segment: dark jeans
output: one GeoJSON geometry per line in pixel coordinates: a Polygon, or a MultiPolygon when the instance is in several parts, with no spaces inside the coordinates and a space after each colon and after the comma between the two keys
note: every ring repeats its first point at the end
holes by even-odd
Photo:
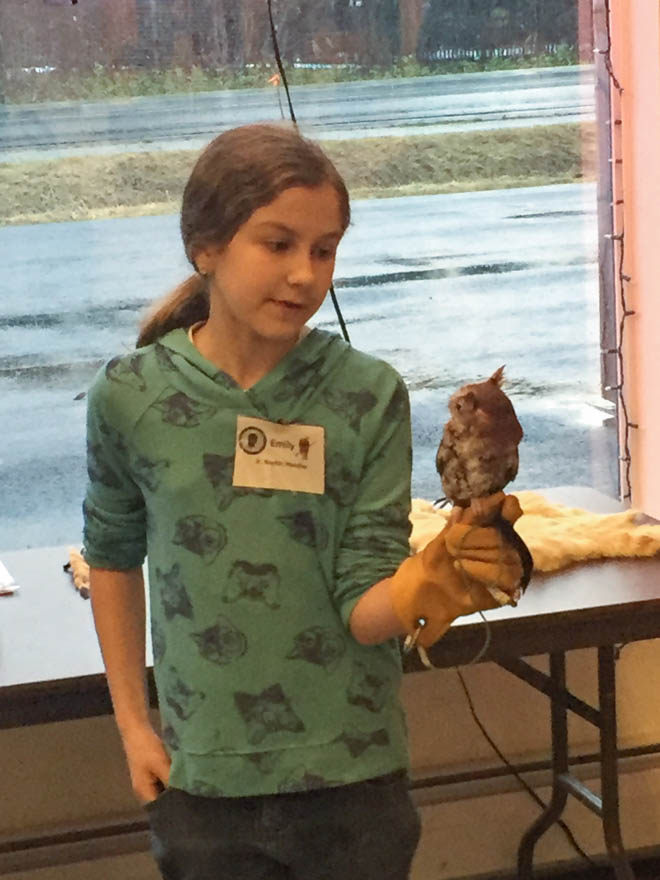
{"type": "Polygon", "coordinates": [[[420,834],[420,820],[408,792],[407,777],[402,773],[350,785],[305,792],[241,798],[210,798],[191,795],[177,789],[167,789],[147,810],[151,827],[153,852],[165,880],[406,880],[420,834]]]}

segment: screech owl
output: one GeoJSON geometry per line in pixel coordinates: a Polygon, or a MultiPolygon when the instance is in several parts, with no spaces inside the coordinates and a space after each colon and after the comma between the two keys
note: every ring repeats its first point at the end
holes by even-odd
{"type": "Polygon", "coordinates": [[[510,522],[501,516],[500,506],[487,505],[486,499],[502,491],[517,476],[519,463],[518,446],[524,434],[511,402],[502,389],[504,366],[500,366],[487,381],[465,385],[453,394],[449,401],[450,418],[446,423],[436,457],[436,467],[441,479],[445,498],[461,509],[470,507],[476,516],[475,524],[495,526],[508,543],[514,546],[520,557],[524,573],[521,584],[523,591],[531,576],[533,563],[530,552],[510,522]]]}
{"type": "Polygon", "coordinates": [[[450,419],[446,423],[436,457],[436,465],[446,497],[456,506],[467,507],[472,500],[488,496],[500,491],[517,476],[518,468],[518,446],[524,434],[510,400],[501,388],[504,367],[502,365],[487,381],[465,385],[452,395],[449,402],[450,419]]]}

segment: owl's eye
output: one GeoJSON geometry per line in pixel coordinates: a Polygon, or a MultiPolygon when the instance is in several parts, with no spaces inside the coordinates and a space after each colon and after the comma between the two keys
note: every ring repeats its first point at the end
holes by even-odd
{"type": "Polygon", "coordinates": [[[454,405],[456,405],[456,409],[460,411],[462,404],[459,402],[458,402],[454,405]]]}

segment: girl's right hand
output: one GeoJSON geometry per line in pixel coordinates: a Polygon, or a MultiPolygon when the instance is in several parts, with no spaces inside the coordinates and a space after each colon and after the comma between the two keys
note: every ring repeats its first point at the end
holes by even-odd
{"type": "Polygon", "coordinates": [[[122,733],[123,746],[126,756],[134,794],[143,806],[155,800],[159,794],[168,784],[171,761],[162,741],[150,725],[144,725],[122,733]]]}

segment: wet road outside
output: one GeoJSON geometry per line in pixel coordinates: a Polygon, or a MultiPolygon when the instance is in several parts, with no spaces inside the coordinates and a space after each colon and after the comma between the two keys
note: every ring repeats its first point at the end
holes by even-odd
{"type": "MultiPolygon", "coordinates": [[[[353,224],[340,248],[336,271],[337,291],[354,346],[390,361],[403,375],[411,393],[414,439],[413,495],[434,499],[441,493],[433,462],[451,392],[464,383],[485,377],[506,363],[507,386],[525,431],[517,489],[582,483],[616,495],[616,447],[612,408],[600,399],[595,185],[561,186],[355,202],[353,224]]],[[[3,497],[0,550],[79,542],[84,484],[84,400],[75,400],[104,360],[132,348],[141,310],[187,274],[175,216],[162,216],[0,228],[2,304],[0,308],[0,481],[3,497]]],[[[314,320],[319,327],[337,329],[329,299],[314,320]]]]}
{"type": "MultiPolygon", "coordinates": [[[[549,68],[365,81],[292,87],[292,98],[303,134],[320,139],[366,137],[421,134],[584,121],[594,118],[593,66],[549,68]]],[[[286,106],[285,96],[270,88],[129,98],[92,102],[58,102],[30,105],[0,105],[0,147],[4,161],[104,152],[123,152],[161,149],[200,148],[214,135],[233,126],[280,117],[280,108],[286,106]]]]}

